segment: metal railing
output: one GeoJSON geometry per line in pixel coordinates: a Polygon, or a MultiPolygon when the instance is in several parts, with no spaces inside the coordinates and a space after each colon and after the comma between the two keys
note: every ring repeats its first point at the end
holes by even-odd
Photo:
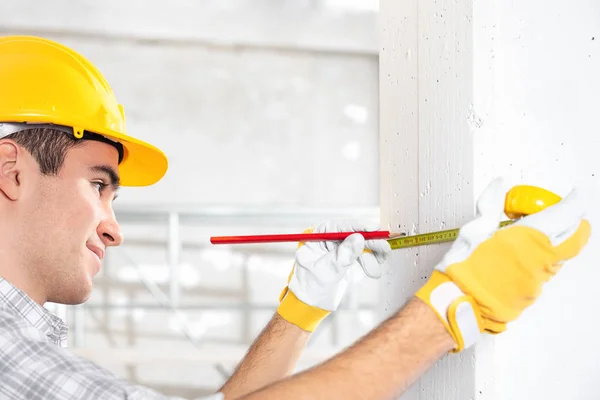
{"type": "MultiPolygon", "coordinates": [[[[295,208],[288,207],[240,208],[229,207],[155,206],[120,206],[116,211],[117,218],[122,225],[132,224],[166,228],[167,232],[166,239],[138,240],[137,245],[162,248],[166,253],[169,272],[168,291],[164,290],[145,274],[139,263],[128,253],[126,240],[124,247],[118,250],[118,255],[130,266],[135,267],[139,278],[139,282],[152,297],[154,303],[144,302],[125,304],[117,304],[106,301],[82,305],[72,309],[70,322],[75,332],[71,345],[76,348],[84,345],[85,335],[84,322],[85,310],[146,309],[156,309],[165,310],[180,321],[181,332],[190,343],[199,348],[203,343],[191,331],[184,317],[185,311],[214,309],[243,311],[242,338],[249,340],[248,326],[251,312],[271,308],[263,305],[249,303],[247,298],[248,276],[248,266],[244,265],[240,270],[242,285],[242,289],[236,293],[242,304],[191,305],[181,303],[180,268],[183,249],[195,248],[200,249],[212,246],[195,240],[184,240],[181,234],[181,227],[186,226],[204,227],[243,226],[253,226],[290,228],[295,226],[299,229],[325,220],[344,218],[358,218],[379,220],[379,208],[295,208]]],[[[255,246],[241,250],[249,254],[255,254],[280,256],[283,252],[273,247],[255,246]]],[[[332,346],[337,342],[337,324],[335,314],[325,322],[331,325],[332,346]]],[[[365,308],[359,306],[354,294],[349,294],[346,303],[355,311],[365,308]]],[[[221,364],[214,364],[215,368],[225,377],[229,374],[221,364]]],[[[308,344],[318,339],[318,331],[308,344]]]]}

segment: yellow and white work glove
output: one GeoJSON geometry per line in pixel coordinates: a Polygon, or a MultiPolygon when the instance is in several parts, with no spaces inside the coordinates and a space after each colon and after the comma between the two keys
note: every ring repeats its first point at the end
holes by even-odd
{"type": "Polygon", "coordinates": [[[516,320],[525,309],[534,303],[541,293],[543,285],[557,273],[563,262],[576,256],[588,242],[591,231],[590,223],[583,218],[585,213],[583,201],[577,190],[573,190],[570,194],[559,202],[537,213],[527,216],[508,226],[498,229],[499,224],[503,218],[506,193],[502,179],[496,179],[487,188],[477,202],[477,218],[462,227],[455,242],[435,268],[428,282],[415,294],[433,309],[454,339],[456,346],[452,352],[459,352],[475,343],[482,332],[497,334],[505,331],[507,323],[516,320]]]}
{"type": "MultiPolygon", "coordinates": [[[[288,280],[288,284],[281,293],[278,314],[289,322],[309,332],[313,332],[322,320],[337,309],[349,285],[358,283],[365,275],[375,279],[382,276],[382,265],[391,253],[391,248],[387,240],[366,240],[359,233],[350,235],[343,241],[328,241],[300,242],[295,255],[295,262],[288,280]]],[[[319,233],[334,232],[378,231],[380,226],[371,222],[358,220],[327,221],[312,229],[305,231],[319,233]]]]}

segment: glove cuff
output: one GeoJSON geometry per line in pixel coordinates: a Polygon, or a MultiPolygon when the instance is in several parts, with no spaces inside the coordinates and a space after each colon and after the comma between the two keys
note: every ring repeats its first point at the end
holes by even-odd
{"type": "Polygon", "coordinates": [[[277,309],[277,312],[282,318],[308,332],[314,332],[320,322],[330,314],[330,311],[321,309],[307,304],[298,299],[293,292],[287,287],[285,287],[280,297],[281,302],[277,309]]]}
{"type": "Polygon", "coordinates": [[[483,325],[479,315],[478,308],[472,297],[465,295],[456,284],[454,284],[448,276],[440,271],[434,270],[431,277],[428,281],[415,295],[430,306],[444,325],[454,340],[456,345],[451,352],[454,353],[460,352],[474,344],[478,339],[482,330],[483,325]]]}

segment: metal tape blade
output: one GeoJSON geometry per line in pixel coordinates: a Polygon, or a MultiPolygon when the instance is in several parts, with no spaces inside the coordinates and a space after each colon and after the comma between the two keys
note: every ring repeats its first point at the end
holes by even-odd
{"type": "MultiPolygon", "coordinates": [[[[415,235],[399,237],[397,238],[389,239],[388,242],[393,250],[431,244],[436,244],[454,241],[458,236],[460,228],[434,232],[415,235]]],[[[503,227],[515,223],[511,219],[500,223],[499,227],[503,227]]]]}

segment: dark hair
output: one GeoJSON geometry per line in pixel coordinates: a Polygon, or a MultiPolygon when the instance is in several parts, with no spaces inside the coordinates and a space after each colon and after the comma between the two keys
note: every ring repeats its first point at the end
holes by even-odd
{"type": "Polygon", "coordinates": [[[66,133],[50,128],[34,128],[15,133],[5,137],[10,139],[27,150],[37,162],[41,173],[45,175],[57,175],[62,167],[68,150],[77,146],[83,142],[66,133]]]}

